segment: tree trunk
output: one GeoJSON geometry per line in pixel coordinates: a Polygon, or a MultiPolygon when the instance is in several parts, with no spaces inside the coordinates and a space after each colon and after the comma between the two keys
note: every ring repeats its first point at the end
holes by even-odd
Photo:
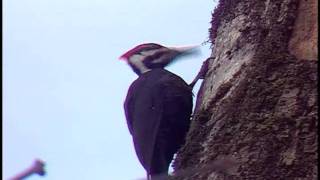
{"type": "Polygon", "coordinates": [[[200,180],[223,179],[282,180],[310,180],[317,179],[317,126],[318,122],[317,79],[317,61],[318,57],[317,46],[317,11],[317,0],[220,0],[218,7],[214,10],[210,36],[213,49],[207,73],[198,96],[198,107],[195,111],[185,145],[180,149],[174,162],[174,169],[177,174],[173,179],[195,179],[200,180]],[[230,159],[236,163],[219,169],[211,164],[222,159],[230,159]],[[184,170],[190,173],[178,173],[184,170]]]}

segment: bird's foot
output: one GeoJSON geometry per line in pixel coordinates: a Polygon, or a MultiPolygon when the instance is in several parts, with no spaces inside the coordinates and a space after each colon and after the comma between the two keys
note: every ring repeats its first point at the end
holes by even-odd
{"type": "Polygon", "coordinates": [[[191,86],[193,88],[195,84],[196,84],[199,79],[204,79],[207,73],[209,65],[209,60],[213,58],[211,57],[210,57],[204,61],[202,65],[200,70],[195,78],[190,84],[189,86],[191,86]]]}

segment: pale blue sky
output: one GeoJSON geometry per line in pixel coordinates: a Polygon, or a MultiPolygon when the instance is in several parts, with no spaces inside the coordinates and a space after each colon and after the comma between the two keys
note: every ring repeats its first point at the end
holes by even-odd
{"type": "MultiPolygon", "coordinates": [[[[82,0],[4,0],[3,17],[4,22],[3,45],[3,180],[28,167],[36,157],[42,159],[47,163],[46,168],[48,174],[43,178],[33,175],[29,180],[97,180],[101,179],[110,180],[134,180],[145,176],[145,171],[139,163],[134,152],[132,141],[126,125],[123,108],[123,102],[130,84],[137,77],[125,63],[117,59],[121,54],[136,45],[147,42],[153,42],[173,46],[199,44],[208,39],[208,28],[210,27],[211,13],[216,3],[214,0],[193,1],[189,0],[82,0]]],[[[202,55],[195,57],[186,58],[166,68],[180,76],[190,83],[206,58],[210,55],[209,45],[201,47],[202,55]]]]}

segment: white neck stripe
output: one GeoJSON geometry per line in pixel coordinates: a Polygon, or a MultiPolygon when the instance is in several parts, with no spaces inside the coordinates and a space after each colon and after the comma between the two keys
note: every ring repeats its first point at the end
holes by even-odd
{"type": "Polygon", "coordinates": [[[152,70],[148,68],[143,64],[142,60],[143,59],[139,57],[135,58],[137,57],[133,57],[129,58],[129,60],[132,65],[133,66],[137,69],[138,69],[141,74],[147,72],[152,70]]]}

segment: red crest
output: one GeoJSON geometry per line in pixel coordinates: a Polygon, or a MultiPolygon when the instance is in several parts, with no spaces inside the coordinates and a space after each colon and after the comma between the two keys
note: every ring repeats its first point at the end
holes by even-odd
{"type": "Polygon", "coordinates": [[[145,44],[141,44],[131,49],[119,57],[119,59],[124,59],[126,60],[131,56],[135,54],[144,50],[151,49],[155,49],[163,47],[164,46],[158,45],[160,44],[150,43],[143,43],[145,44]]]}

